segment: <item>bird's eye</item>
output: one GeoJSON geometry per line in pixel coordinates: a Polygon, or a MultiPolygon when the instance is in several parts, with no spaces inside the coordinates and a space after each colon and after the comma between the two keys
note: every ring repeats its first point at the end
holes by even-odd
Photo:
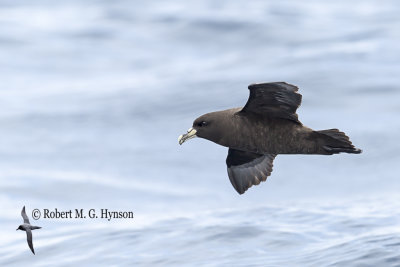
{"type": "Polygon", "coordinates": [[[200,121],[202,122],[197,123],[197,126],[202,127],[207,125],[208,124],[204,121],[200,121]]]}

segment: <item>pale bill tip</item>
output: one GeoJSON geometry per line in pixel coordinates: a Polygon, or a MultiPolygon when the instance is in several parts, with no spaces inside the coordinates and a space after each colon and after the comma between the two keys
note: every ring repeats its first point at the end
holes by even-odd
{"type": "Polygon", "coordinates": [[[195,129],[191,128],[186,132],[188,133],[179,136],[178,139],[179,144],[181,145],[186,141],[195,137],[196,137],[196,135],[197,131],[195,129]]]}
{"type": "Polygon", "coordinates": [[[181,146],[183,142],[182,141],[183,135],[180,135],[178,138],[178,142],[181,146]]]}

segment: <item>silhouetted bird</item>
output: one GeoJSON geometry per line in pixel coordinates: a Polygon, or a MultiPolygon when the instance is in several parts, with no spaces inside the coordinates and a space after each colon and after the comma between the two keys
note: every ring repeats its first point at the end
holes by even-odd
{"type": "Polygon", "coordinates": [[[41,227],[35,226],[33,226],[30,224],[28,216],[26,214],[25,210],[25,206],[24,206],[21,212],[21,216],[22,216],[24,220],[24,224],[20,225],[16,230],[21,230],[26,232],[27,236],[27,241],[28,245],[31,250],[33,254],[35,254],[32,241],[32,230],[39,229],[41,229],[41,227]]]}

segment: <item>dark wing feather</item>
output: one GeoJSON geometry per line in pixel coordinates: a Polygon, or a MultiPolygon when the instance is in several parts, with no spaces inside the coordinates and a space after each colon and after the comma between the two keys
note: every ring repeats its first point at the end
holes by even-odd
{"type": "Polygon", "coordinates": [[[30,229],[26,229],[27,239],[28,245],[30,248],[33,254],[35,254],[32,241],[32,233],[30,229]]]}
{"type": "Polygon", "coordinates": [[[300,124],[296,111],[299,106],[301,105],[302,95],[297,93],[299,87],[283,82],[275,82],[273,83],[266,83],[252,84],[248,86],[250,93],[249,99],[244,107],[240,112],[241,114],[251,113],[274,118],[288,119],[300,124]]]}
{"type": "Polygon", "coordinates": [[[228,173],[229,178],[232,184],[235,189],[239,194],[243,194],[247,189],[253,185],[258,185],[260,182],[265,181],[272,171],[273,161],[276,155],[272,154],[265,154],[265,155],[249,152],[242,151],[229,148],[228,155],[226,161],[228,173]]]}
{"type": "Polygon", "coordinates": [[[25,210],[25,206],[24,206],[21,212],[21,216],[23,217],[24,221],[24,223],[30,224],[28,216],[26,214],[25,210]]]}

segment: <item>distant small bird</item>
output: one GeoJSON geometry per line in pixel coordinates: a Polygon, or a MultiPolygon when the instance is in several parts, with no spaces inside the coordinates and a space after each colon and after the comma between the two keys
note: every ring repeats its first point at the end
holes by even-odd
{"type": "Polygon", "coordinates": [[[251,185],[258,185],[261,181],[265,181],[272,171],[273,161],[277,154],[315,154],[330,155],[342,152],[358,154],[363,151],[354,147],[348,137],[337,129],[315,131],[305,126],[299,121],[296,112],[301,103],[302,95],[297,93],[299,87],[283,82],[249,84],[250,96],[244,108],[236,108],[204,114],[195,120],[192,127],[184,134],[178,137],[178,141],[180,145],[191,138],[198,137],[204,138],[223,146],[229,147],[228,154],[226,161],[229,179],[237,192],[242,195],[251,185]]]}
{"type": "Polygon", "coordinates": [[[25,210],[25,206],[24,206],[21,212],[21,216],[22,216],[24,220],[24,224],[20,225],[16,230],[19,230],[26,231],[27,237],[27,242],[33,254],[35,254],[32,241],[32,231],[30,230],[41,229],[41,227],[36,226],[32,226],[29,221],[28,217],[26,214],[25,210]]]}

